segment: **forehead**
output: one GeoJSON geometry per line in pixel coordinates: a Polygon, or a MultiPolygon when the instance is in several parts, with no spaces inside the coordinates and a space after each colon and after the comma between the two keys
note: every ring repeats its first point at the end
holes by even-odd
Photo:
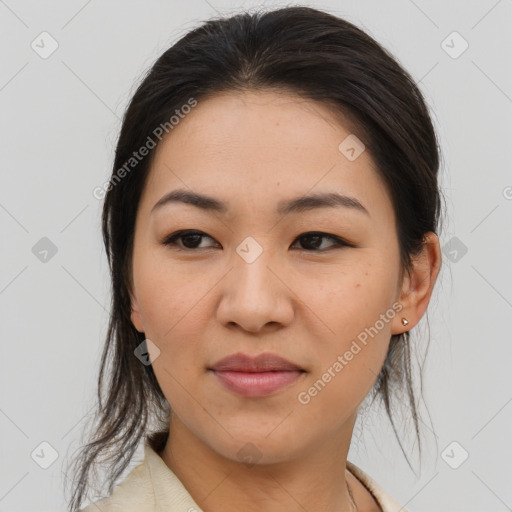
{"type": "Polygon", "coordinates": [[[218,198],[227,203],[239,201],[257,207],[269,206],[269,200],[276,205],[286,199],[309,193],[332,191],[355,197],[370,210],[389,216],[391,205],[384,183],[368,150],[351,160],[340,148],[340,144],[354,136],[354,126],[348,118],[321,103],[290,94],[266,91],[262,92],[222,93],[201,101],[159,142],[148,178],[145,192],[146,208],[151,208],[165,194],[176,188],[184,188],[218,198]]]}

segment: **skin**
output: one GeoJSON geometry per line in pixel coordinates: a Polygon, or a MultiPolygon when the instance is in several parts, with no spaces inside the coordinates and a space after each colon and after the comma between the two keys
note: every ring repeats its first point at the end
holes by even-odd
{"type": "Polygon", "coordinates": [[[391,336],[415,327],[427,308],[442,260],[438,237],[428,232],[424,250],[414,261],[413,271],[400,282],[399,250],[392,203],[368,150],[351,162],[337,147],[352,129],[323,104],[272,91],[219,94],[202,101],[160,142],[137,212],[133,258],[132,323],[161,350],[152,365],[171,410],[170,438],[161,455],[204,511],[318,511],[381,510],[366,489],[345,467],[358,407],[370,391],[384,362],[391,336]],[[298,381],[266,398],[243,398],[225,389],[207,368],[225,356],[240,351],[254,356],[262,352],[274,352],[307,370],[298,381]],[[348,350],[358,334],[374,324],[395,303],[403,307],[306,406],[298,401],[297,394],[309,388],[348,350]],[[370,215],[347,208],[323,208],[280,216],[274,211],[278,201],[323,191],[336,191],[359,199],[370,215]],[[229,214],[212,213],[184,203],[170,203],[150,213],[157,200],[178,187],[205,194],[229,203],[229,214]],[[164,237],[183,229],[201,230],[207,236],[189,242],[181,238],[174,247],[162,244],[164,237]],[[264,251],[250,264],[235,250],[250,235],[264,251]],[[355,245],[338,247],[329,237],[314,241],[297,237],[312,230],[335,235],[355,245]],[[253,466],[242,463],[237,452],[248,443],[256,445],[259,458],[253,466]],[[401,325],[401,317],[409,319],[408,327],[401,325]],[[348,494],[347,483],[354,496],[354,504],[348,494]]]}

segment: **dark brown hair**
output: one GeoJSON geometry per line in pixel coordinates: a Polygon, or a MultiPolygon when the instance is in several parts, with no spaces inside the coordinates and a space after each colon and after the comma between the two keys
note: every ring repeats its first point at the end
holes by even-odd
{"type": "MultiPolygon", "coordinates": [[[[154,134],[156,128],[163,125],[192,98],[199,102],[219,92],[271,89],[293,94],[327,104],[337,113],[353,122],[355,132],[370,153],[391,195],[396,218],[402,276],[411,268],[411,258],[420,252],[427,232],[439,233],[441,198],[438,182],[439,156],[437,138],[424,100],[414,81],[391,54],[366,33],[348,21],[314,8],[296,6],[209,20],[188,33],[160,56],[140,83],[125,113],[116,149],[111,179],[104,201],[102,227],[111,276],[111,311],[98,381],[98,404],[94,419],[96,423],[89,440],[76,458],[70,511],[78,511],[91,484],[92,471],[100,462],[106,469],[109,495],[117,480],[128,465],[142,438],[146,436],[154,449],[159,452],[166,443],[170,409],[150,365],[143,365],[133,352],[146,338],[132,324],[130,314],[131,261],[137,208],[154,154],[154,148],[120,179],[119,171],[154,134]]],[[[388,355],[370,395],[381,399],[402,449],[392,412],[392,396],[402,396],[414,425],[421,457],[421,447],[416,396],[412,382],[410,333],[391,336],[388,355]]]]}

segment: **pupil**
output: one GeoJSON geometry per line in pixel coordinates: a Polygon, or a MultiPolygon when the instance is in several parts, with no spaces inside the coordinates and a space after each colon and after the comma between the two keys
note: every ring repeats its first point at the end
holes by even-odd
{"type": "Polygon", "coordinates": [[[194,248],[197,243],[200,240],[201,236],[202,235],[196,234],[188,234],[183,237],[183,244],[188,248],[194,248]],[[192,246],[194,247],[189,247],[188,243],[187,245],[187,240],[191,239],[189,238],[195,239],[195,243],[193,240],[192,242],[192,246]]]}
{"type": "Polygon", "coordinates": [[[309,239],[310,243],[309,243],[304,244],[307,246],[311,246],[315,248],[318,248],[319,245],[322,237],[318,235],[310,235],[303,238],[306,240],[306,243],[309,239]]]}

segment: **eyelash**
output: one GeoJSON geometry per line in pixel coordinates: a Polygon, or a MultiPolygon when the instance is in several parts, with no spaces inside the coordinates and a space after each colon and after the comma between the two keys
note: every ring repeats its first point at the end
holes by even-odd
{"type": "MultiPolygon", "coordinates": [[[[161,243],[166,246],[173,246],[174,250],[181,251],[196,251],[202,248],[180,248],[177,243],[178,240],[186,236],[196,235],[202,238],[213,238],[203,232],[195,230],[182,230],[165,237],[161,243]]],[[[301,249],[308,252],[324,252],[332,248],[352,247],[356,246],[334,235],[321,232],[307,232],[300,235],[294,240],[294,244],[299,240],[304,238],[317,237],[329,239],[335,243],[334,247],[329,247],[331,248],[321,250],[301,249]]]]}

